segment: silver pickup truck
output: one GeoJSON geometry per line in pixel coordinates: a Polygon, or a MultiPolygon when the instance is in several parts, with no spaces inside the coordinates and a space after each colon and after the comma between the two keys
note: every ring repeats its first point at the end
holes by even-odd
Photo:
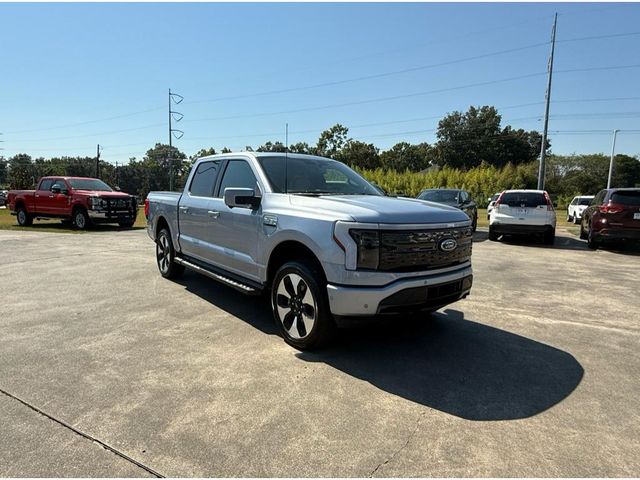
{"type": "Polygon", "coordinates": [[[300,350],[318,347],[327,341],[336,325],[349,318],[388,314],[430,312],[467,296],[472,284],[471,252],[472,248],[471,220],[458,209],[415,199],[387,197],[343,163],[326,158],[295,154],[243,152],[202,157],[193,166],[183,193],[151,192],[146,199],[147,231],[155,243],[158,268],[164,278],[173,278],[189,268],[248,294],[270,293],[273,315],[285,341],[300,350]]]}

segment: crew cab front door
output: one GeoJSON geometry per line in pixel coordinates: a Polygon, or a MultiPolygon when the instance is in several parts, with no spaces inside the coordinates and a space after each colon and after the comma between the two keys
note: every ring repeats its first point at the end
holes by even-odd
{"type": "Polygon", "coordinates": [[[49,215],[53,215],[53,199],[54,195],[50,190],[56,179],[46,178],[41,180],[34,194],[35,206],[35,212],[39,214],[49,215]]]}
{"type": "Polygon", "coordinates": [[[212,204],[217,215],[215,220],[211,221],[211,228],[207,230],[209,242],[214,246],[212,253],[215,259],[215,265],[247,278],[259,281],[259,266],[257,262],[258,240],[258,232],[262,220],[261,207],[253,208],[228,207],[224,202],[224,188],[249,188],[254,190],[258,195],[261,190],[256,174],[247,160],[241,159],[230,159],[225,162],[223,173],[212,204]]]}

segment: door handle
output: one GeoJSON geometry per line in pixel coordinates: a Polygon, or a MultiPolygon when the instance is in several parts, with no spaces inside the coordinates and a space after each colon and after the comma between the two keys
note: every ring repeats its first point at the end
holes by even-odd
{"type": "Polygon", "coordinates": [[[35,194],[35,197],[38,198],[41,196],[39,194],[35,194]]]}
{"type": "Polygon", "coordinates": [[[49,195],[49,198],[54,198],[54,195],[49,195]]]}
{"type": "Polygon", "coordinates": [[[186,206],[181,206],[179,207],[180,211],[187,213],[188,211],[188,207],[186,206]]]}
{"type": "Polygon", "coordinates": [[[217,211],[212,211],[210,210],[207,212],[209,216],[215,219],[217,219],[219,216],[219,212],[217,211]]]}

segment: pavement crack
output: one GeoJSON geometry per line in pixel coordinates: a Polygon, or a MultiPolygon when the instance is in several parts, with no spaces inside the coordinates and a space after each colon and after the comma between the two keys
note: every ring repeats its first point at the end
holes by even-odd
{"type": "Polygon", "coordinates": [[[416,421],[415,426],[413,430],[408,436],[406,440],[402,446],[398,449],[388,458],[384,461],[377,465],[373,471],[367,476],[371,479],[377,472],[381,468],[385,466],[389,463],[401,453],[409,444],[417,432],[420,424],[425,414],[424,410],[419,416],[416,421]]]}
{"type": "Polygon", "coordinates": [[[32,410],[67,429],[80,436],[97,444],[128,462],[133,464],[144,470],[150,474],[158,478],[165,478],[164,476],[156,471],[106,443],[84,432],[60,419],[59,419],[24,400],[0,388],[0,393],[22,404],[32,410]]]}

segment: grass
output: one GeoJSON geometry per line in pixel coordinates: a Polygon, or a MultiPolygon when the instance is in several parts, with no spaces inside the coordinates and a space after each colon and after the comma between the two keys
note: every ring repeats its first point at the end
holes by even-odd
{"type": "MultiPolygon", "coordinates": [[[[29,227],[20,227],[17,223],[16,217],[11,215],[9,209],[4,209],[0,208],[0,230],[8,230],[31,231],[59,233],[84,233],[94,231],[109,231],[128,230],[119,227],[117,224],[104,224],[94,225],[87,230],[76,230],[73,226],[65,225],[58,219],[34,220],[33,225],[29,227]]],[[[146,220],[140,207],[133,229],[142,229],[146,227],[146,220]]]]}
{"type": "MultiPolygon", "coordinates": [[[[16,217],[11,215],[8,209],[0,209],[0,230],[28,230],[59,233],[85,233],[70,226],[63,225],[60,220],[55,219],[49,220],[35,220],[32,227],[21,227],[17,225],[16,217]]],[[[566,221],[567,210],[557,210],[557,229],[566,231],[578,237],[579,233],[579,227],[566,221]]],[[[123,230],[117,225],[106,224],[108,225],[94,225],[87,231],[112,231],[123,230]]],[[[487,217],[486,209],[478,209],[478,226],[488,228],[489,224],[487,217]]],[[[133,229],[141,229],[146,227],[146,220],[140,207],[133,229]]]]}

